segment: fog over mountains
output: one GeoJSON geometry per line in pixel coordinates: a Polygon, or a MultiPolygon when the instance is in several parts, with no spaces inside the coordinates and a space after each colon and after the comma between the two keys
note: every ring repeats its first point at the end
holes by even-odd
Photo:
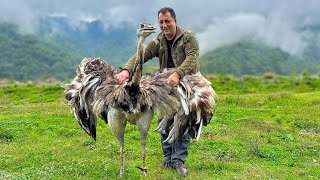
{"type": "Polygon", "coordinates": [[[119,1],[115,0],[104,1],[100,0],[67,0],[44,1],[36,0],[0,0],[0,22],[10,22],[18,25],[21,33],[39,35],[59,41],[65,46],[79,52],[84,56],[98,56],[109,59],[113,65],[121,66],[135,51],[136,45],[136,29],[139,22],[145,21],[157,24],[157,13],[160,8],[168,6],[176,10],[178,26],[189,28],[196,33],[200,43],[200,55],[202,56],[220,47],[233,44],[245,39],[255,41],[274,48],[278,48],[294,57],[295,65],[299,59],[311,58],[313,63],[316,59],[320,63],[320,1],[314,0],[262,0],[258,1],[252,0],[241,0],[237,1],[231,0],[207,0],[195,1],[173,0],[142,1],[126,0],[119,1]]]}
{"type": "MultiPolygon", "coordinates": [[[[319,41],[319,31],[315,34],[309,28],[320,24],[320,2],[316,0],[264,0],[260,1],[250,0],[243,0],[237,1],[229,0],[221,1],[203,0],[198,2],[194,1],[175,0],[161,1],[153,1],[143,0],[138,2],[133,0],[124,0],[120,1],[112,0],[105,1],[101,0],[71,0],[67,1],[61,0],[50,1],[30,0],[26,1],[22,0],[1,0],[0,5],[0,19],[20,24],[24,32],[35,32],[40,19],[45,16],[58,17],[65,17],[69,25],[76,29],[85,29],[86,27],[82,22],[92,22],[97,20],[101,22],[105,31],[107,31],[111,28],[120,28],[129,23],[133,28],[141,21],[148,21],[153,23],[157,23],[157,12],[161,7],[168,6],[173,7],[177,13],[178,25],[189,28],[197,33],[201,45],[202,53],[226,43],[231,43],[245,36],[250,36],[264,41],[270,45],[279,47],[292,54],[298,54],[302,52],[308,42],[305,40],[314,35],[319,41]]],[[[56,27],[55,34],[64,29],[56,27]]]]}

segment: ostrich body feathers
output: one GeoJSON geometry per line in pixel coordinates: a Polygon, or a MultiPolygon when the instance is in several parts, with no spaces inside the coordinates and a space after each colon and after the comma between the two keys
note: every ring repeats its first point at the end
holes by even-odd
{"type": "Polygon", "coordinates": [[[76,118],[83,129],[91,136],[96,139],[96,121],[97,115],[109,122],[108,113],[111,109],[119,111],[131,124],[136,124],[135,120],[139,113],[152,113],[157,112],[158,116],[163,119],[160,123],[156,131],[163,133],[168,126],[172,126],[167,141],[171,142],[185,133],[190,133],[191,137],[196,138],[200,132],[201,126],[209,124],[212,116],[215,110],[215,103],[214,98],[216,95],[211,86],[211,83],[207,80],[199,73],[191,75],[186,75],[179,83],[178,87],[173,87],[167,83],[167,78],[173,73],[174,69],[167,69],[160,71],[153,75],[150,74],[142,76],[138,87],[131,87],[127,81],[123,84],[118,84],[113,75],[119,72],[104,61],[98,58],[92,59],[85,58],[81,63],[77,69],[77,75],[71,83],[66,86],[65,92],[65,96],[71,106],[76,118]]]}

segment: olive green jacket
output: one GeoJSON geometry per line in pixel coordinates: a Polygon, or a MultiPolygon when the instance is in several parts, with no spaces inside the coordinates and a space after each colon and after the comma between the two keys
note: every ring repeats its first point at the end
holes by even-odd
{"type": "MultiPolygon", "coordinates": [[[[199,71],[200,69],[198,58],[199,56],[199,46],[198,41],[195,35],[192,31],[177,27],[177,32],[173,43],[171,52],[172,54],[173,61],[177,70],[175,71],[180,75],[180,79],[181,78],[188,74],[193,74],[199,71]]],[[[154,57],[158,57],[160,64],[160,69],[163,69],[167,67],[168,51],[167,43],[164,35],[161,33],[145,46],[144,62],[146,62],[154,57]]],[[[123,69],[128,70],[131,76],[133,70],[136,57],[134,54],[129,60],[123,69]]]]}

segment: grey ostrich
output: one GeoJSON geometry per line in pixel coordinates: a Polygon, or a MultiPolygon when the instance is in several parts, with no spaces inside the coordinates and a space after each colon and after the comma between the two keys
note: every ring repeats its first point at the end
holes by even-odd
{"type": "Polygon", "coordinates": [[[98,58],[84,58],[77,69],[77,75],[70,84],[66,85],[65,90],[65,96],[71,106],[75,116],[81,126],[92,138],[96,139],[96,131],[97,115],[107,122],[112,132],[118,140],[120,145],[120,177],[124,176],[124,132],[127,122],[137,126],[141,135],[142,157],[142,164],[139,168],[144,175],[148,172],[145,163],[146,152],[145,152],[146,140],[154,112],[157,112],[158,116],[163,119],[156,130],[163,134],[169,126],[171,128],[168,139],[165,141],[171,142],[185,133],[190,133],[192,137],[198,139],[203,125],[208,125],[215,110],[214,96],[216,96],[210,82],[203,77],[200,73],[185,76],[176,88],[166,83],[167,78],[173,73],[174,69],[165,69],[153,75],[146,75],[142,76],[142,70],[144,55],[144,48],[143,44],[146,38],[151,34],[155,32],[155,28],[152,24],[142,23],[138,31],[138,45],[134,71],[133,76],[123,84],[118,84],[114,76],[118,71],[104,61],[98,58]]]}

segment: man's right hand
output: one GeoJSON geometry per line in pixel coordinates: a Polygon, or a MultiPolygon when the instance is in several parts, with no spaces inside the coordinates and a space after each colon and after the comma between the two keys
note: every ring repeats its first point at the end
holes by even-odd
{"type": "Polygon", "coordinates": [[[122,70],[120,73],[115,75],[114,77],[119,84],[122,84],[129,76],[129,71],[127,70],[122,70]]]}

